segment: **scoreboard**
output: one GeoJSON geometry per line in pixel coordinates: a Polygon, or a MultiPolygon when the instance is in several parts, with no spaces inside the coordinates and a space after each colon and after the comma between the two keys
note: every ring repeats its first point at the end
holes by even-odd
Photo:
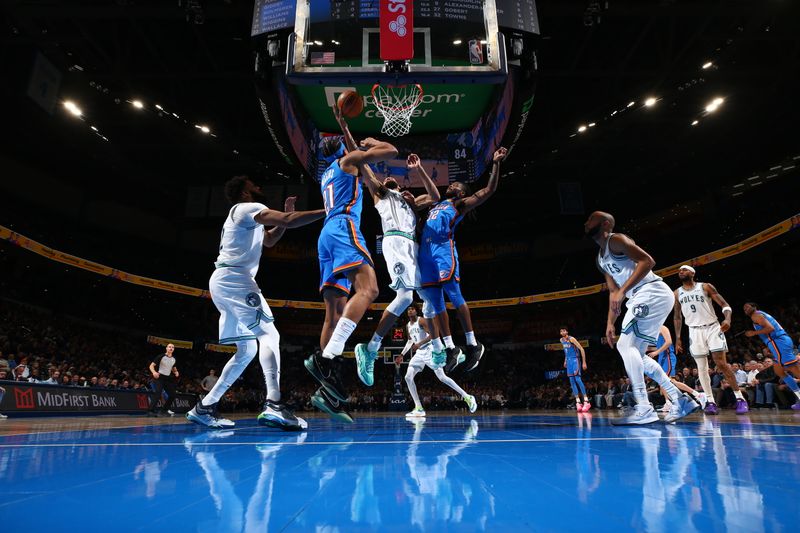
{"type": "MultiPolygon", "coordinates": [[[[434,19],[452,22],[481,22],[483,18],[483,0],[414,0],[414,19],[434,19]]],[[[310,5],[310,22],[317,22],[356,19],[377,19],[379,15],[379,0],[311,0],[310,5]]],[[[298,0],[256,0],[255,5],[251,35],[254,36],[282,29],[294,28],[296,5],[298,0]]],[[[499,27],[530,33],[539,33],[539,27],[535,0],[496,0],[499,27]]]]}

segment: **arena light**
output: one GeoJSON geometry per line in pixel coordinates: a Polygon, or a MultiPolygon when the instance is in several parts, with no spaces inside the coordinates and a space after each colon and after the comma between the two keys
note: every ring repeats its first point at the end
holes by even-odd
{"type": "Polygon", "coordinates": [[[210,133],[210,128],[209,128],[205,125],[195,125],[195,128],[200,129],[203,133],[208,134],[210,133]]]}
{"type": "Polygon", "coordinates": [[[724,99],[720,97],[717,97],[710,103],[705,108],[706,112],[711,113],[716,111],[724,101],[724,99]]]}
{"type": "Polygon", "coordinates": [[[713,66],[713,64],[710,60],[702,65],[702,69],[707,69],[713,66]]]}
{"type": "Polygon", "coordinates": [[[632,101],[628,103],[626,107],[629,108],[635,105],[635,101],[632,101]]]}
{"type": "Polygon", "coordinates": [[[462,40],[458,39],[453,41],[453,45],[458,45],[462,44],[462,40]]]}
{"type": "Polygon", "coordinates": [[[695,126],[699,124],[699,120],[695,120],[690,124],[693,126],[695,126]]]}
{"type": "Polygon", "coordinates": [[[82,110],[73,102],[68,100],[63,102],[64,107],[73,115],[77,117],[82,116],[82,110]]]}
{"type": "Polygon", "coordinates": [[[596,123],[592,122],[593,123],[589,123],[588,126],[588,127],[592,128],[590,127],[595,127],[596,125],[596,123]]]}
{"type": "Polygon", "coordinates": [[[132,102],[131,100],[131,105],[138,109],[142,109],[144,108],[144,104],[139,100],[133,100],[132,102]]]}
{"type": "Polygon", "coordinates": [[[577,131],[580,133],[582,133],[586,131],[587,127],[586,125],[580,125],[577,131]]]}
{"type": "Polygon", "coordinates": [[[91,128],[94,132],[98,132],[98,129],[94,126],[90,126],[90,130],[91,128]]]}
{"type": "Polygon", "coordinates": [[[163,111],[163,109],[159,104],[155,104],[155,108],[161,111],[163,111]]]}
{"type": "Polygon", "coordinates": [[[647,107],[652,107],[656,104],[657,100],[655,97],[649,97],[645,100],[644,105],[647,107]]]}

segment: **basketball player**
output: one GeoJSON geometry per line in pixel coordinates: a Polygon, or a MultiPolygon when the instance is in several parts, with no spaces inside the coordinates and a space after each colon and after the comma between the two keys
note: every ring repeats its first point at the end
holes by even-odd
{"type": "Polygon", "coordinates": [[[573,393],[576,399],[576,408],[577,412],[587,412],[592,408],[581,376],[581,370],[587,370],[586,356],[583,347],[574,337],[570,336],[566,327],[561,327],[560,332],[561,337],[560,341],[565,353],[564,367],[567,373],[573,393]],[[584,402],[582,403],[579,395],[583,393],[584,402]]]}
{"type": "Polygon", "coordinates": [[[677,275],[683,284],[675,290],[674,318],[676,349],[679,354],[684,352],[681,339],[682,317],[689,328],[690,344],[690,352],[697,365],[699,379],[708,400],[705,409],[705,414],[718,415],[718,408],[714,401],[710,377],[708,371],[708,353],[712,356],[718,369],[722,372],[734,392],[736,400],[736,414],[744,414],[750,409],[739,388],[734,373],[726,359],[727,345],[725,334],[730,328],[732,309],[714,286],[708,283],[694,282],[695,269],[688,265],[681,265],[677,275]],[[712,300],[722,307],[724,321],[720,324],[714,310],[712,300]]]}
{"type": "Polygon", "coordinates": [[[432,339],[433,361],[436,366],[444,365],[446,361],[446,353],[441,339],[441,320],[447,320],[444,298],[445,292],[457,311],[459,319],[465,332],[467,359],[464,366],[468,372],[477,367],[484,352],[484,346],[476,341],[469,308],[461,293],[458,256],[454,239],[455,228],[466,214],[484,203],[496,190],[499,177],[501,163],[507,154],[507,150],[502,147],[493,153],[493,166],[487,185],[476,193],[468,196],[468,188],[464,183],[454,182],[448,187],[445,194],[446,199],[432,207],[423,228],[419,252],[419,263],[423,288],[420,292],[436,319],[429,320],[432,339]]]}
{"type": "Polygon", "coordinates": [[[466,404],[471,414],[477,410],[477,403],[474,396],[470,395],[459,386],[450,377],[445,374],[441,364],[435,364],[432,360],[430,328],[426,319],[419,317],[417,307],[412,305],[408,309],[407,314],[409,321],[407,325],[408,339],[412,342],[410,349],[413,353],[405,377],[406,382],[416,407],[410,412],[406,414],[406,418],[419,418],[427,416],[421,402],[415,384],[415,376],[427,366],[432,369],[439,380],[459,394],[466,404]]]}
{"type": "MultiPolygon", "coordinates": [[[[358,322],[378,295],[378,289],[373,263],[360,230],[360,219],[362,204],[361,179],[375,179],[371,172],[365,176],[362,169],[368,165],[395,158],[398,152],[393,145],[369,137],[361,141],[362,150],[358,150],[337,105],[333,104],[334,115],[344,132],[344,140],[339,137],[327,137],[322,143],[322,154],[329,165],[320,180],[326,215],[325,222],[318,240],[318,253],[321,277],[320,288],[325,304],[325,318],[320,339],[321,351],[308,357],[303,365],[321,386],[311,399],[313,405],[337,419],[348,422],[353,420],[341,404],[348,399],[342,386],[338,367],[345,344],[355,329],[358,322]],[[348,300],[351,288],[355,288],[356,294],[348,300]]],[[[362,351],[356,357],[358,378],[369,387],[373,384],[374,359],[362,351]]]]}
{"type": "Polygon", "coordinates": [[[622,302],[628,298],[627,309],[617,347],[631,382],[636,405],[633,414],[614,421],[616,425],[645,424],[657,421],[658,417],[648,399],[644,379],[645,373],[666,390],[673,404],[671,411],[665,417],[665,422],[674,422],[696,409],[696,404],[681,395],[660,366],[652,358],[644,356],[647,346],[656,343],[660,327],[671,310],[674,298],[671,291],[661,278],[651,271],[656,262],[627,235],[613,233],[615,222],[614,217],[608,213],[597,211],[592,213],[584,225],[586,234],[596,242],[600,249],[597,259],[597,266],[603,272],[609,292],[609,306],[606,333],[608,344],[613,347],[615,343],[615,322],[621,311],[622,302]]]}
{"type": "MultiPolygon", "coordinates": [[[[383,251],[391,281],[390,287],[396,292],[396,296],[386,309],[369,344],[359,344],[354,348],[359,361],[375,360],[383,339],[405,309],[412,305],[414,290],[420,289],[420,278],[418,266],[418,247],[416,235],[417,216],[414,211],[426,209],[441,200],[440,193],[422,166],[419,157],[415,154],[410,154],[407,159],[408,172],[415,172],[425,187],[427,194],[415,198],[408,190],[400,192],[398,182],[393,178],[387,178],[376,188],[373,184],[378,182],[371,177],[365,181],[374,200],[374,205],[380,216],[383,232],[383,251]]],[[[365,174],[372,174],[371,168],[364,167],[365,174]]]]}
{"type": "MultiPolygon", "coordinates": [[[[675,379],[677,362],[676,355],[669,330],[666,326],[662,325],[655,346],[651,346],[652,351],[648,352],[648,356],[657,361],[674,385],[680,390],[688,394],[699,404],[701,408],[705,407],[707,401],[705,393],[699,393],[687,385],[675,379]]],[[[660,392],[666,401],[661,412],[669,412],[672,406],[669,396],[662,387],[660,392]]]]}
{"type": "Polygon", "coordinates": [[[792,406],[792,410],[800,410],[800,389],[795,379],[800,379],[800,358],[794,355],[792,342],[791,338],[776,319],[765,312],[759,310],[758,305],[752,302],[744,303],[744,312],[753,322],[754,330],[744,331],[747,337],[759,336],[773,354],[773,359],[779,364],[773,366],[775,372],[793,392],[798,399],[792,406]]]}
{"type": "Polygon", "coordinates": [[[185,415],[192,422],[215,428],[229,428],[235,425],[231,420],[221,418],[217,412],[218,402],[257,354],[263,370],[268,398],[264,410],[258,417],[259,424],[289,430],[304,429],[307,425],[304,420],[298,418],[281,402],[279,334],[274,324],[272,313],[255,280],[263,247],[273,247],[284,234],[286,228],[300,227],[322,219],[326,213],[322,210],[294,212],[295,197],[286,198],[285,212],[267,208],[264,204],[265,197],[260,188],[245,176],[237,176],[226,182],[225,189],[226,197],[233,204],[223,226],[218,258],[209,285],[212,300],[220,313],[219,328],[219,344],[236,344],[237,350],[224,367],[218,380],[206,396],[185,415]]]}

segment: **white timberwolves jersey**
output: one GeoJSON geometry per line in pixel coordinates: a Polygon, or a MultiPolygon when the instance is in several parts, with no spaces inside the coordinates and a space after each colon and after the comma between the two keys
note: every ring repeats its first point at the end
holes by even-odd
{"type": "Polygon", "coordinates": [[[678,288],[678,299],[687,326],[694,327],[705,326],[718,323],[718,319],[714,310],[712,299],[705,294],[703,283],[695,283],[692,289],[687,290],[682,286],[678,288]]]}
{"type": "MultiPolygon", "coordinates": [[[[428,335],[422,327],[419,319],[413,323],[409,321],[407,325],[407,330],[409,338],[413,341],[413,343],[417,344],[424,338],[428,335]]],[[[429,342],[422,346],[417,350],[417,354],[423,352],[427,352],[431,347],[431,343],[429,342]]]]}
{"type": "MultiPolygon", "coordinates": [[[[600,269],[609,274],[614,280],[618,287],[622,287],[625,282],[630,278],[636,267],[636,262],[624,255],[617,255],[610,252],[609,245],[612,234],[610,234],[604,250],[598,254],[598,265],[600,269]]],[[[626,293],[626,297],[630,299],[637,288],[643,285],[655,281],[662,279],[651,271],[649,271],[640,282],[626,293]]]]}
{"type": "Polygon", "coordinates": [[[253,278],[257,273],[261,256],[264,236],[264,226],[254,221],[254,216],[268,207],[260,203],[239,203],[232,207],[223,226],[218,259],[215,264],[216,268],[231,267],[237,267],[248,271],[253,278]]]}
{"type": "Polygon", "coordinates": [[[402,197],[400,192],[392,190],[388,190],[386,196],[378,201],[375,206],[381,218],[382,227],[384,234],[390,231],[398,231],[414,235],[416,228],[416,216],[412,209],[402,197]]]}

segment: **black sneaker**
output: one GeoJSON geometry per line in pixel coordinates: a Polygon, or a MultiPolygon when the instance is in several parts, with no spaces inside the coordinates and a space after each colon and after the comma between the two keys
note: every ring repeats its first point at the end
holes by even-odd
{"type": "Polygon", "coordinates": [[[446,348],[447,360],[444,370],[446,374],[450,374],[458,365],[466,360],[466,357],[460,348],[456,347],[451,348],[446,348]]]}
{"type": "Polygon", "coordinates": [[[465,368],[467,372],[474,370],[478,366],[486,348],[480,343],[475,346],[469,345],[466,347],[467,355],[467,359],[465,368]]]}
{"type": "Polygon", "coordinates": [[[298,431],[307,429],[308,425],[302,418],[295,416],[293,412],[284,403],[267,400],[264,406],[264,410],[258,415],[257,419],[258,425],[279,428],[285,431],[298,431]]]}
{"type": "Polygon", "coordinates": [[[344,407],[345,402],[339,402],[336,398],[332,397],[324,387],[320,387],[311,398],[311,402],[315,407],[331,416],[335,420],[348,423],[353,423],[353,420],[351,416],[344,407]]]}
{"type": "Polygon", "coordinates": [[[304,361],[304,365],[307,370],[314,378],[332,397],[339,401],[343,402],[347,402],[347,397],[343,390],[339,376],[333,361],[326,358],[319,352],[316,352],[304,361]]]}

